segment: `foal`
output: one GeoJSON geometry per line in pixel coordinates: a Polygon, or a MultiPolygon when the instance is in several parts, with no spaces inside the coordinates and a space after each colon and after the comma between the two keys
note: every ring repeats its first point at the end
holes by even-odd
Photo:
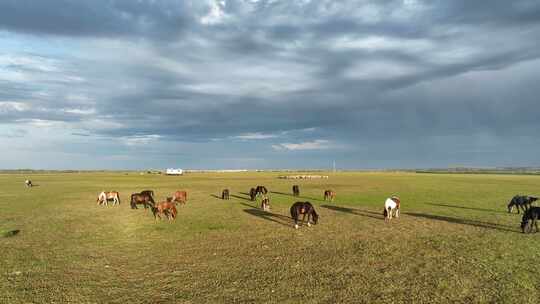
{"type": "Polygon", "coordinates": [[[299,228],[298,224],[299,216],[303,214],[302,223],[305,221],[306,214],[308,217],[307,223],[308,227],[311,226],[310,221],[310,219],[313,219],[313,224],[317,224],[319,216],[318,215],[315,210],[313,206],[310,202],[296,202],[291,206],[290,210],[291,216],[293,219],[295,223],[295,229],[299,228]]]}
{"type": "Polygon", "coordinates": [[[399,217],[400,201],[400,199],[396,196],[391,196],[393,197],[387,199],[385,202],[384,210],[383,214],[385,217],[385,221],[388,221],[392,219],[393,215],[397,218],[399,217]]]}
{"type": "Polygon", "coordinates": [[[152,211],[155,219],[156,221],[159,217],[161,220],[163,215],[167,216],[168,220],[173,220],[176,218],[177,214],[177,210],[175,206],[175,204],[172,200],[168,198],[166,202],[161,202],[157,203],[155,207],[152,207],[152,211]]]}

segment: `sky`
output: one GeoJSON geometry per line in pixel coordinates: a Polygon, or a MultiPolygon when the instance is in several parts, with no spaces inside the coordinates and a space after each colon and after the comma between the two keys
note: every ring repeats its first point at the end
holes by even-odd
{"type": "Polygon", "coordinates": [[[257,0],[1,0],[0,5],[0,147],[0,169],[161,169],[171,167],[201,169],[330,169],[334,160],[338,169],[528,166],[540,166],[540,1],[400,0],[257,0]]]}

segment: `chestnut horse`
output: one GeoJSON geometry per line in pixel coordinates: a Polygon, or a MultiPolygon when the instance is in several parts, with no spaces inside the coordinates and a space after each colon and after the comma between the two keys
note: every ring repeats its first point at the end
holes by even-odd
{"type": "Polygon", "coordinates": [[[182,204],[186,204],[187,200],[187,192],[185,191],[176,191],[173,196],[173,202],[179,203],[182,204]]]}
{"type": "Polygon", "coordinates": [[[113,201],[113,205],[121,204],[120,203],[120,197],[118,192],[117,191],[113,191],[107,192],[103,191],[98,195],[97,200],[97,204],[100,205],[108,205],[108,201],[111,200],[113,201]]]}
{"type": "Polygon", "coordinates": [[[167,216],[168,220],[172,220],[176,219],[177,214],[177,210],[175,204],[172,200],[172,198],[167,198],[167,201],[163,202],[160,202],[155,205],[155,207],[152,207],[152,210],[155,220],[160,219],[162,219],[162,216],[167,216]]]}
{"type": "Polygon", "coordinates": [[[385,217],[385,221],[390,221],[394,215],[397,219],[399,217],[400,201],[399,197],[395,196],[391,196],[393,197],[386,199],[383,214],[385,217]]]}
{"type": "Polygon", "coordinates": [[[325,190],[324,195],[324,199],[325,201],[329,200],[332,203],[336,196],[336,193],[334,191],[330,190],[325,190]]]}
{"type": "Polygon", "coordinates": [[[307,225],[308,227],[311,226],[310,221],[310,219],[313,219],[313,224],[317,224],[319,216],[318,215],[315,210],[313,206],[310,202],[296,202],[291,206],[290,210],[291,216],[293,219],[295,223],[295,229],[298,229],[298,224],[299,216],[303,214],[302,223],[305,221],[306,214],[308,216],[307,225]]]}

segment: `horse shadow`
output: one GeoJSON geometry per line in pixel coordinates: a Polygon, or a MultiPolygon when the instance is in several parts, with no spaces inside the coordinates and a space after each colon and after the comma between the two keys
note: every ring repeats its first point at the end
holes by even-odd
{"type": "Polygon", "coordinates": [[[311,197],[305,196],[294,196],[293,194],[289,193],[273,191],[268,191],[273,194],[277,194],[282,195],[289,196],[301,199],[304,199],[316,201],[323,201],[323,200],[311,197]]]}
{"type": "Polygon", "coordinates": [[[506,213],[508,212],[504,211],[489,209],[480,208],[472,207],[459,206],[455,205],[444,204],[426,203],[427,205],[443,207],[454,208],[464,209],[471,210],[488,212],[499,213],[506,213]]]}
{"type": "Polygon", "coordinates": [[[214,198],[222,200],[221,199],[223,198],[214,194],[209,195],[214,198]]]}
{"type": "Polygon", "coordinates": [[[403,214],[414,217],[446,222],[450,223],[467,225],[477,227],[490,229],[511,232],[519,233],[519,231],[510,228],[513,226],[504,225],[493,223],[474,220],[457,218],[445,216],[429,214],[420,213],[412,212],[405,212],[401,214],[403,214]]]}
{"type": "MultiPolygon", "coordinates": [[[[249,198],[244,197],[236,195],[230,194],[230,198],[231,197],[244,200],[251,201],[249,198]]],[[[244,194],[245,193],[240,192],[240,194],[244,194]]]]}
{"type": "Polygon", "coordinates": [[[291,218],[283,215],[277,214],[259,209],[254,206],[248,204],[242,203],[242,205],[252,208],[250,209],[244,209],[243,211],[250,215],[254,216],[288,227],[290,226],[291,218]]]}
{"type": "Polygon", "coordinates": [[[358,209],[343,207],[338,206],[334,205],[321,205],[322,208],[325,208],[334,211],[339,212],[343,212],[361,216],[368,217],[375,219],[384,219],[384,214],[383,216],[382,212],[379,213],[371,211],[358,209]]]}

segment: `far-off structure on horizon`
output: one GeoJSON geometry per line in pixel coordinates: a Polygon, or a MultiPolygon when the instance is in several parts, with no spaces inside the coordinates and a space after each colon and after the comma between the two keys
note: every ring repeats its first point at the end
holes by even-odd
{"type": "Polygon", "coordinates": [[[182,169],[176,168],[167,168],[166,171],[166,175],[183,175],[184,171],[182,169]]]}

